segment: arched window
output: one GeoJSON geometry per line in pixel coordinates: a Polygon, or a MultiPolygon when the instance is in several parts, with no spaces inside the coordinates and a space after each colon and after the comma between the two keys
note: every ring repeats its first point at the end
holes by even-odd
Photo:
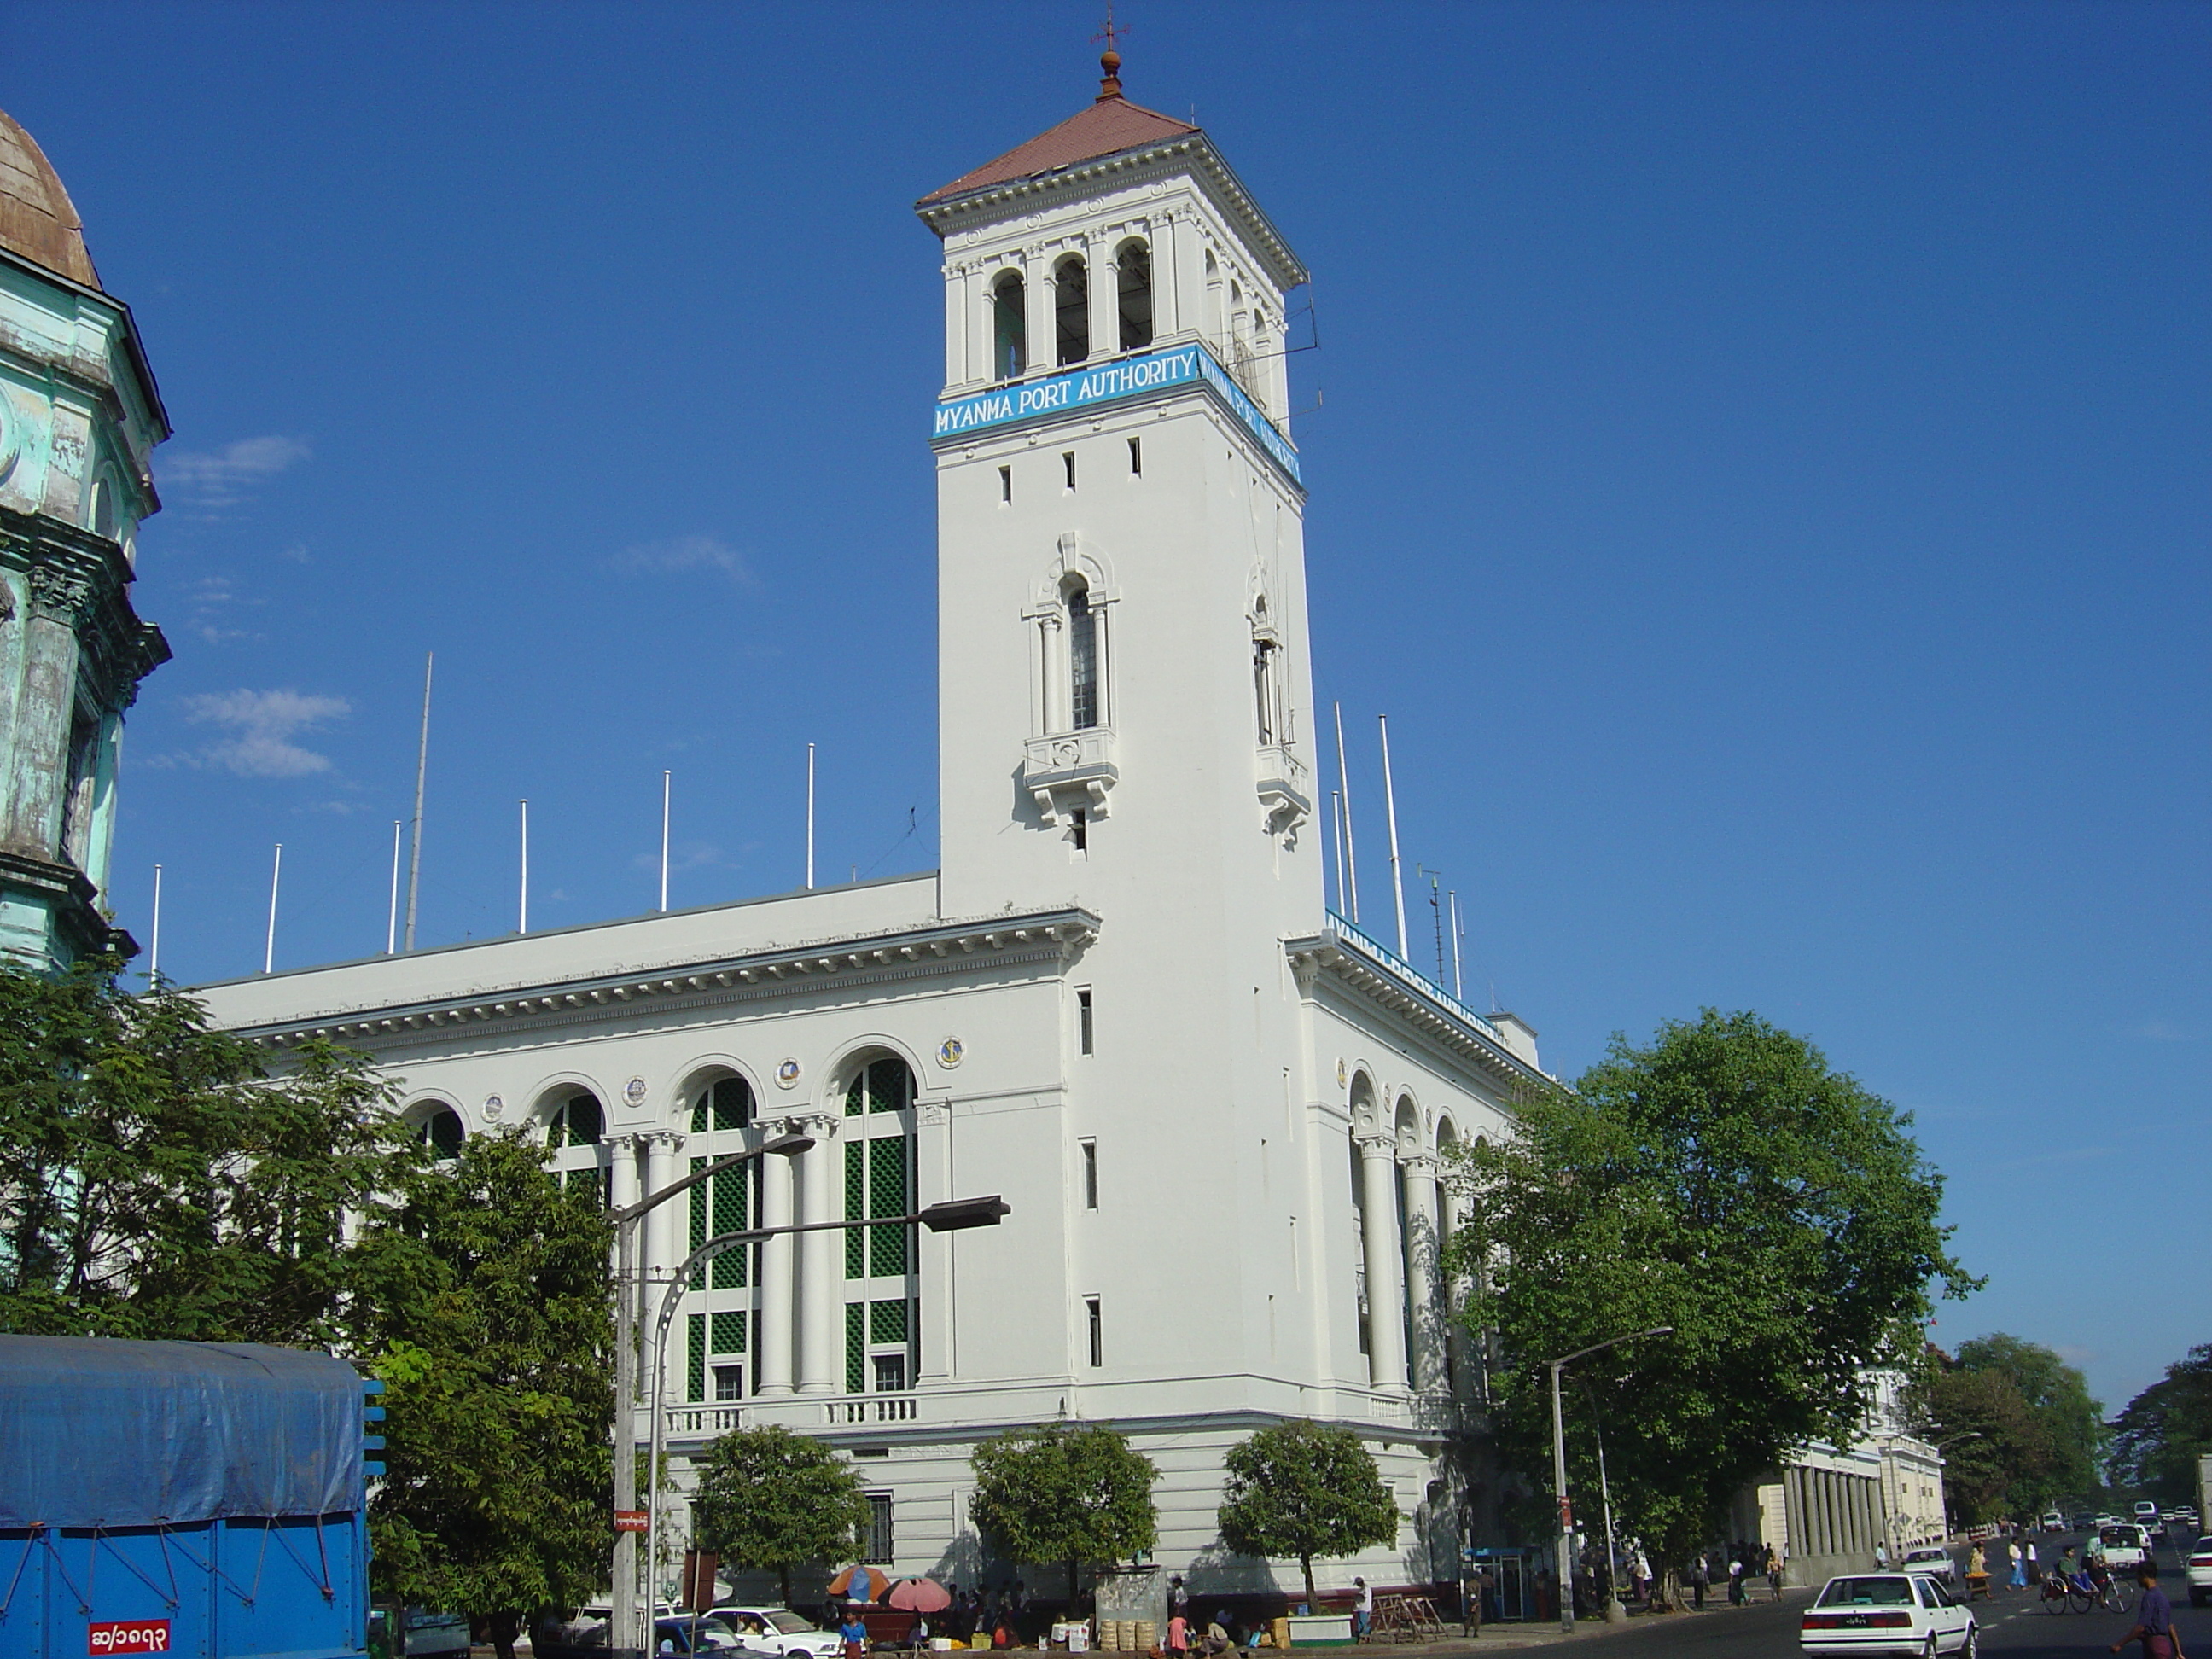
{"type": "Polygon", "coordinates": [[[547,1121],[547,1145],[554,1149],[598,1145],[604,1133],[604,1114],[599,1102],[589,1093],[580,1093],[567,1099],[553,1109],[547,1121]]]}
{"type": "Polygon", "coordinates": [[[1212,251],[1207,250],[1204,262],[1205,293],[1204,326],[1206,336],[1218,355],[1222,350],[1223,314],[1220,270],[1212,251]]]}
{"type": "Polygon", "coordinates": [[[102,475],[94,483],[91,501],[91,527],[101,537],[112,539],[116,537],[119,521],[117,489],[110,477],[102,475]]]}
{"type": "MultiPolygon", "coordinates": [[[[850,1394],[902,1392],[913,1386],[917,1311],[915,1255],[910,1225],[854,1229],[846,1232],[846,1386],[850,1394]]],[[[904,1060],[885,1055],[866,1064],[852,1079],[844,1098],[845,1219],[851,1221],[908,1215],[915,1206],[915,1078],[904,1060]]]]}
{"type": "Polygon", "coordinates": [[[702,1091],[695,1103],[691,1120],[692,1133],[745,1128],[752,1123],[754,1105],[750,1087],[743,1077],[726,1077],[702,1091]]]}
{"type": "Polygon", "coordinates": [[[464,1127],[458,1114],[450,1108],[441,1106],[420,1120],[416,1133],[416,1139],[431,1147],[437,1160],[442,1162],[459,1158],[465,1137],[464,1127]]]}
{"type": "Polygon", "coordinates": [[[1069,641],[1071,726],[1075,730],[1091,729],[1101,725],[1100,673],[1097,614],[1091,604],[1088,585],[1078,580],[1070,586],[1066,596],[1069,641]]]}
{"type": "Polygon", "coordinates": [[[1146,349],[1152,343],[1154,334],[1154,308],[1150,251],[1145,243],[1133,240],[1124,244],[1116,255],[1117,291],[1119,322],[1119,350],[1126,352],[1146,349]]]}
{"type": "Polygon", "coordinates": [[[1276,671],[1277,646],[1272,639],[1263,637],[1254,640],[1254,677],[1259,744],[1264,747],[1280,742],[1276,671]]]}
{"type": "Polygon", "coordinates": [[[1026,349],[1025,284],[1020,274],[1009,270],[998,278],[992,289],[994,338],[993,378],[1000,381],[1020,377],[1026,370],[1026,349]]]}
{"type": "Polygon", "coordinates": [[[1069,257],[1054,269],[1054,295],[1057,362],[1060,365],[1079,364],[1088,359],[1091,349],[1091,337],[1087,268],[1081,258],[1069,257]]]}

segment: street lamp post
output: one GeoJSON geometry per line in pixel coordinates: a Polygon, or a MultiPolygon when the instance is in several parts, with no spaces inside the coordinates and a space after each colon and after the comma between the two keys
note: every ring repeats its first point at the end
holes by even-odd
{"type": "Polygon", "coordinates": [[[1561,1376],[1564,1367],[1575,1360],[1626,1341],[1671,1334],[1673,1327],[1661,1327],[1616,1337],[1550,1361],[1554,1485],[1559,1528],[1556,1549],[1556,1590],[1559,1599],[1561,1632],[1571,1633],[1574,1622],[1572,1601],[1572,1516],[1567,1489],[1564,1442],[1561,1376]]]}
{"type": "MultiPolygon", "coordinates": [[[[771,1154],[793,1158],[816,1145],[811,1136],[792,1131],[769,1138],[762,1145],[718,1160],[611,1214],[616,1231],[616,1406],[618,1430],[614,1473],[614,1508],[618,1511],[634,1510],[636,1499],[635,1398],[636,1382],[637,1295],[636,1229],[640,1220],[661,1203],[720,1173],[771,1154]]],[[[618,1529],[613,1555],[609,1642],[615,1647],[649,1648],[639,1624],[635,1598],[636,1534],[618,1529]]]]}
{"type": "Polygon", "coordinates": [[[661,1509],[659,1470],[663,1454],[665,1353],[668,1333],[683,1292],[694,1273],[722,1251],[769,1237],[827,1231],[918,1224],[935,1233],[997,1225],[1012,1209],[996,1194],[987,1197],[942,1201],[908,1216],[791,1224],[726,1233],[705,1241],[680,1265],[665,1291],[657,1314],[653,1349],[654,1369],[649,1403],[647,1525],[647,1576],[657,1571],[661,1509]]]}

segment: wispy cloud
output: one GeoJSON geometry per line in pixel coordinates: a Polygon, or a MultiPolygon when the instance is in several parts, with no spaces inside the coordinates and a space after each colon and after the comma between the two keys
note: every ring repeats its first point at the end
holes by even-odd
{"type": "Polygon", "coordinates": [[[191,611],[182,625],[208,644],[214,645],[236,639],[253,637],[251,630],[227,625],[230,607],[238,604],[259,605],[259,599],[241,597],[230,577],[217,574],[204,577],[194,583],[187,594],[191,611]]]}
{"type": "Polygon", "coordinates": [[[239,504],[256,487],[307,459],[312,453],[306,441],[278,434],[238,440],[216,450],[164,452],[156,456],[157,477],[199,508],[216,509],[239,504]]]}
{"type": "Polygon", "coordinates": [[[194,723],[218,726],[230,735],[185,760],[187,763],[228,770],[239,775],[261,777],[301,777],[330,770],[331,758],[291,741],[296,736],[350,712],[350,703],[340,697],[302,694],[289,690],[241,690],[193,696],[184,702],[186,718],[194,723]]]}
{"type": "Polygon", "coordinates": [[[717,573],[738,587],[750,587],[757,580],[743,552],[714,538],[700,534],[629,546],[613,556],[611,564],[616,570],[632,574],[678,574],[699,572],[717,573]]]}
{"type": "Polygon", "coordinates": [[[2202,1033],[2197,1030],[2187,1029],[2162,1019],[2154,1018],[2145,1022],[2135,1028],[2134,1035],[2148,1040],[2166,1042],[2192,1042],[2201,1040],[2202,1033]]]}

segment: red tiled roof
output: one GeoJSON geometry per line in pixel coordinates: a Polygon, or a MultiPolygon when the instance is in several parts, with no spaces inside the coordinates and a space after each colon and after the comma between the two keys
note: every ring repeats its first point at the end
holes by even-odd
{"type": "Polygon", "coordinates": [[[1169,139],[1198,133],[1198,127],[1128,102],[1116,93],[1105,94],[1074,116],[925,197],[918,205],[925,206],[988,186],[1042,175],[1066,167],[1169,139]]]}

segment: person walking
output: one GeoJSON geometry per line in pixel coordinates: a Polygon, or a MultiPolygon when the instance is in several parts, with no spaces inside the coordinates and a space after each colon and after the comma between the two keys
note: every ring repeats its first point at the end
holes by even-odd
{"type": "Polygon", "coordinates": [[[866,1626],[858,1612],[848,1604],[839,1628],[838,1633],[843,1644],[844,1659],[865,1659],[867,1647],[868,1635],[866,1626]]]}
{"type": "Polygon", "coordinates": [[[2158,1586],[2158,1571],[2154,1560],[2147,1559],[2136,1571],[2142,1593],[2135,1626],[2109,1650],[2118,1656],[2130,1641],[2141,1641],[2143,1659],[2186,1659],[2180,1647],[2170,1601],[2158,1586]]]}
{"type": "Polygon", "coordinates": [[[2008,1546],[2010,1565],[2010,1571],[2008,1582],[2009,1588],[2024,1589],[2027,1585],[2022,1543],[2016,1535],[2008,1546]]]}
{"type": "Polygon", "coordinates": [[[1765,1551],[1765,1566],[1770,1586],[1772,1600],[1778,1602],[1781,1599],[1783,1574],[1781,1557],[1773,1545],[1768,1544],[1765,1551]]]}
{"type": "Polygon", "coordinates": [[[1693,1560],[1691,1575],[1693,1595],[1693,1608],[1703,1609],[1705,1603],[1705,1595],[1711,1581],[1711,1569],[1706,1553],[1701,1549],[1693,1560]]]}

